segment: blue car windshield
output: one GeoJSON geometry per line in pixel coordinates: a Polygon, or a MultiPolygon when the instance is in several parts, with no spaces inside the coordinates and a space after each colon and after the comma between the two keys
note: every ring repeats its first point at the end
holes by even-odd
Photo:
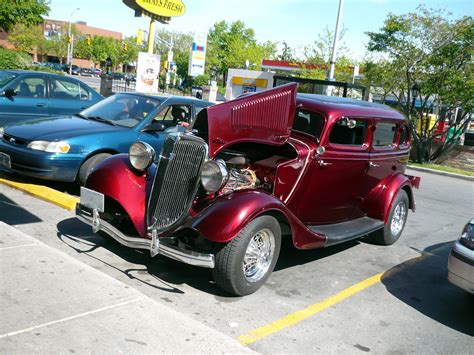
{"type": "Polygon", "coordinates": [[[6,85],[9,82],[14,79],[17,75],[13,73],[5,72],[0,72],[0,87],[2,87],[6,85]]]}
{"type": "Polygon", "coordinates": [[[117,94],[107,98],[84,110],[79,114],[85,118],[107,121],[113,125],[132,128],[142,121],[152,111],[162,102],[159,98],[152,98],[144,96],[125,94],[117,94]]]}

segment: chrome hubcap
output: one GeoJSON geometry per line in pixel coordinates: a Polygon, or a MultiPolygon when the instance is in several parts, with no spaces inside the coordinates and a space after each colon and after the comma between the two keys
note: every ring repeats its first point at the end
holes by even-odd
{"type": "Polygon", "coordinates": [[[265,228],[255,233],[252,237],[247,247],[243,262],[243,270],[246,280],[250,282],[257,282],[266,274],[272,262],[275,246],[275,238],[273,232],[269,229],[265,228]]]}
{"type": "Polygon", "coordinates": [[[400,202],[395,208],[392,218],[391,223],[391,232],[393,236],[395,236],[399,234],[403,228],[405,221],[407,212],[407,208],[404,202],[400,202]]]}

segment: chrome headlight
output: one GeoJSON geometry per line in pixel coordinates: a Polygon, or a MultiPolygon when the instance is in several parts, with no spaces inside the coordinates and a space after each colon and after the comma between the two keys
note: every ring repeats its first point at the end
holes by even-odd
{"type": "Polygon", "coordinates": [[[151,165],[155,158],[155,152],[153,148],[148,144],[144,142],[139,141],[131,145],[129,152],[129,159],[131,164],[136,170],[141,171],[145,170],[151,165]]]}
{"type": "Polygon", "coordinates": [[[201,174],[201,181],[202,185],[206,191],[213,193],[218,191],[224,186],[228,179],[228,171],[226,167],[225,162],[221,160],[210,160],[204,163],[201,174]]]}
{"type": "Polygon", "coordinates": [[[27,146],[28,148],[52,153],[68,153],[70,149],[70,145],[68,143],[61,141],[56,142],[42,141],[31,141],[27,146]]]}

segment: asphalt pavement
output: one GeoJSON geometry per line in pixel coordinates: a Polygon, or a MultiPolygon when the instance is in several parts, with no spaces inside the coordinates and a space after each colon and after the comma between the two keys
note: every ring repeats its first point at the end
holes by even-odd
{"type": "Polygon", "coordinates": [[[123,283],[71,257],[0,221],[0,354],[25,353],[155,353],[159,352],[210,353],[244,353],[253,351],[241,345],[237,341],[162,304],[157,302],[123,283]]]}

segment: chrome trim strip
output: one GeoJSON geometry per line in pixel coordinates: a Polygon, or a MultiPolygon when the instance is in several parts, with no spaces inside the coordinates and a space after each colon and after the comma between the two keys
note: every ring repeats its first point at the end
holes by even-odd
{"type": "MultiPolygon", "coordinates": [[[[196,252],[191,250],[183,249],[173,245],[167,244],[162,239],[156,238],[151,240],[146,238],[140,238],[127,236],[112,225],[101,219],[97,229],[104,232],[123,245],[132,248],[149,250],[152,256],[159,254],[178,261],[195,266],[210,268],[214,268],[215,264],[213,254],[208,254],[196,252]],[[157,241],[153,244],[154,239],[157,241]]],[[[93,217],[88,215],[80,207],[79,202],[76,206],[76,217],[82,222],[91,226],[93,225],[93,217]]]]}

